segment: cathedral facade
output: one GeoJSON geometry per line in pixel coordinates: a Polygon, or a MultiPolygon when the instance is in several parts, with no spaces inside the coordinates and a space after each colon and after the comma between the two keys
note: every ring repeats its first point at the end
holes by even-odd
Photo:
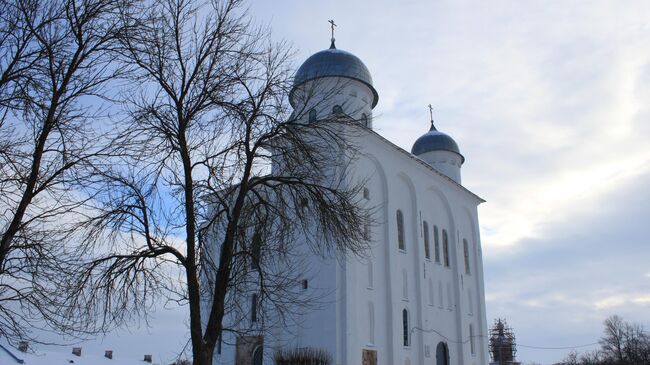
{"type": "Polygon", "coordinates": [[[359,58],[348,52],[337,49],[332,39],[332,46],[309,57],[296,72],[291,98],[293,107],[309,111],[307,118],[318,118],[335,113],[345,113],[365,126],[366,132],[356,138],[362,154],[349,169],[351,181],[364,180],[363,198],[374,210],[376,224],[368,228],[369,250],[363,257],[333,257],[327,260],[316,260],[310,265],[316,274],[304,282],[305,290],[321,290],[322,307],[299,314],[299,326],[294,330],[273,329],[275,336],[249,336],[245,338],[231,338],[222,345],[217,356],[217,363],[243,365],[273,363],[273,352],[282,347],[320,349],[331,355],[333,365],[450,364],[478,365],[489,363],[482,259],[477,210],[483,200],[461,184],[461,169],[464,159],[456,142],[449,136],[437,130],[432,120],[428,131],[415,141],[410,152],[402,149],[372,130],[372,113],[380,98],[368,70],[359,58]],[[303,98],[316,81],[322,93],[303,98]],[[328,93],[328,85],[338,90],[328,93]]]}

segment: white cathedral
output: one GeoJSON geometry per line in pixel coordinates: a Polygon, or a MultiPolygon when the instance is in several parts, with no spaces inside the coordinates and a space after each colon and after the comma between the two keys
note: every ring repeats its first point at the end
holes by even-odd
{"type": "MultiPolygon", "coordinates": [[[[327,289],[323,307],[301,314],[299,329],[283,339],[282,346],[322,349],[331,355],[333,365],[407,365],[488,364],[487,329],[481,247],[476,207],[484,201],[461,184],[461,167],[464,161],[457,144],[450,136],[437,130],[432,121],[429,131],[416,140],[410,152],[403,150],[372,130],[372,111],[379,101],[367,66],[353,54],[336,48],[332,38],[332,46],[309,57],[296,73],[291,94],[292,106],[310,110],[309,119],[343,112],[365,124],[367,131],[358,141],[362,155],[349,170],[353,178],[364,179],[363,199],[376,208],[376,225],[371,227],[372,245],[364,257],[338,257],[316,260],[311,264],[316,274],[305,287],[327,289]],[[325,85],[344,85],[339,91],[321,93],[328,99],[311,98],[305,106],[299,97],[318,80],[320,89],[325,85]]],[[[232,365],[273,364],[273,352],[278,346],[278,338],[252,336],[246,341],[232,338],[219,347],[214,363],[232,365]]]]}

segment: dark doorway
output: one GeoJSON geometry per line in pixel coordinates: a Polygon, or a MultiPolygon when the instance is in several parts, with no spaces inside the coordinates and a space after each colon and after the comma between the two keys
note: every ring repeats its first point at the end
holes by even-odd
{"type": "Polygon", "coordinates": [[[448,349],[447,344],[443,342],[439,342],[436,349],[436,365],[449,365],[449,353],[448,349]]]}
{"type": "Polygon", "coordinates": [[[263,348],[262,346],[258,346],[255,350],[253,354],[252,365],[262,365],[263,363],[263,348]]]}

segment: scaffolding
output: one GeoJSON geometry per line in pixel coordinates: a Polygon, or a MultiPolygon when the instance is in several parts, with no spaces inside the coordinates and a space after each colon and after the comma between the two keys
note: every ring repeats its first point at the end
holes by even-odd
{"type": "Polygon", "coordinates": [[[495,320],[494,325],[490,328],[489,347],[490,356],[492,360],[491,365],[513,365],[520,364],[515,360],[516,350],[516,344],[514,332],[504,319],[499,318],[495,320]]]}

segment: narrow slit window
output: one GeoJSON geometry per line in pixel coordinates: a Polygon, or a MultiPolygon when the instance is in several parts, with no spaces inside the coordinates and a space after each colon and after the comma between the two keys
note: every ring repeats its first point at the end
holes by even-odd
{"type": "Polygon", "coordinates": [[[429,230],[428,225],[426,221],[424,221],[423,224],[424,245],[425,258],[430,260],[430,247],[429,230]]]}
{"type": "Polygon", "coordinates": [[[251,299],[251,322],[255,323],[258,319],[257,306],[258,308],[258,301],[257,294],[252,294],[251,299]]]}
{"type": "Polygon", "coordinates": [[[375,340],[375,323],[374,306],[372,302],[370,302],[369,305],[368,309],[369,317],[369,342],[370,344],[374,344],[375,340]]]}
{"type": "Polygon", "coordinates": [[[403,214],[401,210],[397,210],[396,215],[397,224],[398,244],[398,248],[401,250],[405,250],[405,246],[404,227],[404,221],[403,214]]]}
{"type": "Polygon", "coordinates": [[[463,239],[464,262],[465,268],[465,272],[466,274],[470,274],[470,265],[469,248],[468,243],[466,239],[463,239]]]}
{"type": "Polygon", "coordinates": [[[439,236],[438,227],[434,225],[434,251],[435,261],[436,263],[440,263],[440,253],[439,236]]]}
{"type": "Polygon", "coordinates": [[[444,266],[449,268],[450,264],[449,255],[448,238],[447,231],[443,229],[442,233],[443,245],[443,252],[444,266]]]}
{"type": "Polygon", "coordinates": [[[260,267],[261,248],[262,244],[261,235],[257,232],[253,237],[252,241],[251,254],[251,259],[252,257],[251,263],[252,267],[251,268],[255,270],[256,269],[260,267]]]}
{"type": "Polygon", "coordinates": [[[403,344],[406,348],[410,345],[409,326],[409,315],[407,309],[403,309],[402,313],[403,325],[403,344]]]}
{"type": "Polygon", "coordinates": [[[471,355],[475,355],[475,344],[474,331],[473,324],[470,324],[469,327],[469,335],[471,355]]]}
{"type": "Polygon", "coordinates": [[[370,225],[369,223],[365,223],[364,226],[363,236],[364,240],[369,241],[370,241],[371,237],[371,230],[370,225]]]}

